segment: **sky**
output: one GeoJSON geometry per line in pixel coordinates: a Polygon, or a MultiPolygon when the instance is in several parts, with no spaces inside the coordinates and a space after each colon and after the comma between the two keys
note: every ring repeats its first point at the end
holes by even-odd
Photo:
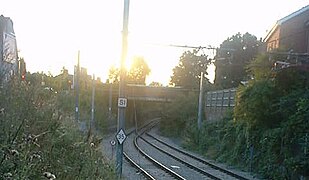
{"type": "MultiPolygon", "coordinates": [[[[254,35],[259,39],[265,37],[276,21],[309,4],[307,0],[203,0],[130,0],[128,56],[127,64],[130,65],[130,59],[135,56],[143,56],[151,69],[151,73],[146,83],[154,81],[167,85],[172,74],[172,70],[178,63],[183,52],[190,49],[172,47],[167,45],[209,46],[218,47],[226,39],[239,32],[243,34],[247,32],[254,35]]],[[[64,66],[73,74],[73,68],[77,61],[77,54],[79,50],[81,66],[88,68],[88,74],[94,74],[100,77],[104,83],[108,75],[108,69],[112,66],[119,67],[121,54],[123,5],[125,0],[12,0],[0,0],[0,13],[13,20],[15,33],[20,57],[24,57],[27,64],[27,71],[34,72],[50,72],[54,75],[58,75],[64,66]]],[[[216,52],[204,52],[211,56],[216,52]]],[[[211,71],[209,79],[214,77],[211,71]]]]}

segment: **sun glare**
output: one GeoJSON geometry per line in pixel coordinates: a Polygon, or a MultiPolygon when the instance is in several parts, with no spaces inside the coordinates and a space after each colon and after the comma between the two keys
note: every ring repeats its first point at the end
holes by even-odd
{"type": "MultiPolygon", "coordinates": [[[[129,70],[134,56],[143,56],[151,71],[145,83],[158,82],[168,86],[174,67],[178,65],[179,59],[183,52],[189,49],[170,47],[169,44],[195,46],[210,46],[218,47],[228,37],[238,32],[243,33],[248,32],[255,35],[259,38],[264,36],[267,29],[280,18],[303,6],[308,4],[307,0],[301,0],[293,2],[275,0],[267,2],[268,6],[256,0],[246,7],[247,0],[226,1],[222,6],[222,1],[188,1],[171,1],[157,0],[155,1],[131,1],[130,8],[128,46],[128,58],[125,64],[126,69],[129,70]],[[229,15],[228,22],[226,15],[219,16],[218,11],[229,15]],[[236,6],[243,3],[245,6],[236,6]],[[175,8],[175,2],[177,2],[177,8],[175,8]],[[279,7],[274,10],[275,5],[279,7]],[[206,12],[205,7],[209,7],[206,12]],[[262,8],[264,13],[260,13],[262,8]]],[[[89,76],[94,74],[105,82],[108,76],[109,68],[113,66],[120,68],[121,55],[123,6],[123,1],[94,1],[90,3],[78,0],[71,9],[72,3],[58,0],[40,2],[32,0],[28,1],[12,1],[4,1],[1,5],[3,15],[11,18],[14,23],[14,27],[18,47],[21,51],[27,63],[27,71],[32,72],[51,72],[56,76],[64,66],[73,74],[77,60],[76,56],[79,49],[81,53],[81,66],[87,68],[89,76]],[[30,10],[26,7],[38,7],[30,10]],[[53,9],[57,9],[56,14],[53,9]]],[[[215,66],[210,66],[208,70],[209,78],[213,82],[215,66]]]]}
{"type": "Polygon", "coordinates": [[[132,63],[132,58],[127,58],[125,62],[125,67],[126,71],[129,71],[131,69],[132,63]]]}

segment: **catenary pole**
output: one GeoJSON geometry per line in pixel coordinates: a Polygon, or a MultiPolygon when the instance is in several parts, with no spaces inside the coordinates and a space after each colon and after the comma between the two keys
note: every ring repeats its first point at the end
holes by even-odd
{"type": "MultiPolygon", "coordinates": [[[[127,47],[128,41],[127,43],[128,30],[129,10],[129,0],[124,0],[124,6],[123,21],[122,42],[122,50],[121,61],[120,76],[119,93],[119,97],[117,98],[124,98],[125,94],[124,92],[125,84],[125,78],[126,74],[125,69],[125,62],[127,55],[127,47]]],[[[117,146],[116,165],[116,169],[118,176],[119,180],[121,177],[122,172],[123,154],[123,144],[119,141],[117,141],[117,146]]],[[[124,130],[125,120],[125,107],[120,107],[118,103],[118,122],[117,131],[120,132],[120,130],[124,130]]]]}
{"type": "Polygon", "coordinates": [[[91,104],[92,106],[91,111],[91,115],[90,130],[92,134],[93,132],[94,124],[94,120],[95,106],[95,102],[94,104],[95,98],[95,74],[93,74],[92,85],[92,94],[91,104]]]}
{"type": "Polygon", "coordinates": [[[75,100],[75,120],[78,121],[79,121],[79,84],[80,68],[80,51],[78,51],[78,55],[77,59],[78,57],[77,61],[78,60],[75,73],[75,97],[76,95],[75,100]]]}
{"type": "Polygon", "coordinates": [[[202,122],[202,112],[203,102],[202,104],[203,100],[203,72],[201,72],[200,85],[199,99],[198,114],[198,130],[202,129],[201,128],[202,122]]]}
{"type": "Polygon", "coordinates": [[[112,115],[112,95],[113,85],[110,81],[109,84],[110,85],[109,88],[109,109],[108,107],[109,120],[111,123],[112,115]]]}

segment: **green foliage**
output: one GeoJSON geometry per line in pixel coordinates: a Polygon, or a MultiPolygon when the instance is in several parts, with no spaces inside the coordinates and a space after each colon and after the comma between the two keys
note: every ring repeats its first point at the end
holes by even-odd
{"type": "MultiPolygon", "coordinates": [[[[101,83],[96,83],[95,94],[95,124],[96,128],[100,130],[102,132],[104,132],[106,128],[110,125],[111,121],[108,116],[109,96],[109,91],[104,91],[104,88],[107,88],[101,83]]],[[[114,99],[114,104],[112,105],[113,109],[117,110],[117,108],[115,100],[114,99]]],[[[91,97],[89,93],[88,101],[91,102],[91,97]]],[[[90,109],[89,109],[88,113],[90,116],[91,112],[90,109]]],[[[88,119],[92,118],[89,116],[88,116],[89,117],[88,119]]],[[[119,88],[117,87],[112,87],[115,88],[119,88]]],[[[90,107],[91,107],[90,103],[89,106],[90,107]]],[[[114,112],[115,114],[117,113],[115,112],[114,112]]]]}
{"type": "MultiPolygon", "coordinates": [[[[256,167],[254,170],[267,178],[274,179],[291,179],[300,178],[300,176],[308,176],[309,167],[308,162],[309,154],[307,150],[309,145],[308,141],[309,113],[308,114],[309,103],[308,76],[309,72],[304,72],[294,69],[290,69],[277,73],[274,80],[265,80],[255,81],[253,84],[238,91],[237,102],[234,113],[234,121],[235,127],[225,132],[226,137],[231,137],[226,140],[225,138],[219,140],[223,146],[230,146],[229,150],[221,149],[218,159],[242,164],[245,167],[249,165],[256,167]],[[239,160],[235,161],[236,157],[239,160]]],[[[219,129],[225,129],[229,124],[225,124],[219,129]]],[[[214,146],[210,142],[208,146],[214,146]]]]}
{"type": "Polygon", "coordinates": [[[269,62],[269,57],[265,55],[261,55],[249,64],[248,69],[253,78],[247,86],[240,86],[237,91],[236,100],[236,106],[233,111],[229,114],[221,121],[214,123],[204,123],[202,129],[198,131],[196,125],[194,113],[188,113],[196,111],[186,106],[190,103],[184,98],[167,108],[166,107],[165,116],[161,124],[161,128],[173,135],[181,134],[184,139],[184,146],[194,150],[204,155],[229,164],[260,174],[265,178],[270,179],[298,179],[309,176],[309,135],[308,131],[309,125],[309,72],[299,67],[293,67],[277,71],[271,71],[273,60],[269,62]],[[182,129],[178,134],[173,130],[182,129]],[[182,111],[177,110],[181,107],[182,111]]]}
{"type": "Polygon", "coordinates": [[[4,85],[0,90],[0,129],[0,179],[42,179],[48,175],[50,176],[54,175],[59,179],[115,179],[113,168],[110,167],[103,158],[97,144],[85,141],[83,136],[79,131],[77,126],[65,111],[58,108],[62,108],[63,102],[58,102],[65,96],[43,88],[39,85],[29,84],[25,81],[13,81],[4,85]]]}
{"type": "Polygon", "coordinates": [[[258,54],[256,58],[249,63],[247,67],[247,72],[251,75],[254,80],[261,80],[271,78],[273,74],[272,69],[274,61],[272,60],[270,60],[270,56],[265,54],[258,54]]]}
{"type": "Polygon", "coordinates": [[[194,50],[192,51],[193,52],[189,51],[184,52],[180,58],[179,63],[173,70],[173,75],[172,75],[170,83],[176,86],[179,86],[190,89],[193,88],[197,89],[199,88],[201,72],[205,73],[204,74],[205,84],[209,83],[208,79],[206,78],[207,72],[207,67],[211,61],[207,59],[207,56],[203,54],[199,56],[199,50],[194,50]]]}
{"type": "Polygon", "coordinates": [[[127,78],[126,80],[128,84],[136,84],[145,85],[146,81],[147,74],[148,76],[150,72],[150,69],[147,64],[143,57],[134,57],[130,69],[128,73],[127,78]]]}
{"type": "Polygon", "coordinates": [[[108,78],[109,82],[109,83],[118,84],[120,80],[120,69],[113,66],[109,69],[109,75],[108,73],[109,80],[108,78]]]}
{"type": "Polygon", "coordinates": [[[253,84],[251,84],[247,87],[240,87],[237,92],[237,104],[235,108],[235,113],[234,115],[236,119],[248,123],[249,126],[254,129],[259,128],[265,128],[274,127],[279,124],[280,119],[277,114],[273,112],[277,112],[275,104],[278,100],[278,92],[274,85],[273,81],[265,80],[260,80],[262,81],[257,81],[253,84]]]}
{"type": "Polygon", "coordinates": [[[276,86],[282,93],[284,95],[290,94],[292,92],[302,89],[307,89],[309,86],[309,75],[308,71],[305,71],[299,68],[295,67],[296,68],[291,68],[285,69],[281,71],[277,72],[275,77],[274,82],[276,86]]]}
{"type": "Polygon", "coordinates": [[[184,131],[187,127],[191,126],[191,122],[195,122],[197,118],[198,106],[198,96],[196,93],[192,93],[184,96],[179,97],[174,101],[168,104],[163,107],[162,114],[162,120],[160,124],[160,129],[161,127],[162,132],[168,135],[175,136],[183,135],[184,131]]]}
{"type": "Polygon", "coordinates": [[[248,33],[242,34],[238,33],[230,37],[221,44],[217,52],[216,57],[216,63],[215,61],[216,70],[215,85],[224,89],[229,88],[237,87],[241,81],[251,79],[246,72],[246,67],[253,58],[257,55],[259,46],[262,44],[258,41],[256,37],[248,33]]]}
{"type": "MultiPolygon", "coordinates": [[[[147,63],[143,57],[135,56],[137,57],[134,57],[130,68],[128,72],[126,72],[126,78],[125,80],[127,84],[136,84],[145,85],[146,81],[146,78],[149,74],[151,70],[150,69],[147,63]]],[[[120,69],[113,66],[109,69],[109,73],[108,78],[109,76],[109,82],[114,84],[118,84],[120,80],[120,69]]]]}
{"type": "Polygon", "coordinates": [[[154,82],[154,81],[150,83],[149,86],[154,87],[163,87],[163,84],[159,82],[154,82]]]}
{"type": "MultiPolygon", "coordinates": [[[[95,114],[94,118],[95,124],[95,128],[103,132],[109,124],[108,123],[108,111],[109,91],[105,91],[110,89],[106,87],[106,84],[104,84],[99,81],[95,81],[95,94],[94,109],[95,114]]],[[[89,123],[91,119],[92,110],[92,100],[93,82],[92,78],[83,77],[80,83],[79,94],[79,105],[80,121],[84,122],[89,128],[89,123]]],[[[75,97],[76,95],[74,91],[64,91],[57,93],[65,97],[58,101],[62,102],[62,109],[66,107],[70,108],[70,111],[74,110],[75,102],[75,97]]],[[[117,88],[116,86],[112,88],[117,88]]]]}
{"type": "Polygon", "coordinates": [[[208,123],[204,122],[201,130],[198,132],[195,122],[189,127],[185,130],[184,140],[184,146],[201,154],[210,158],[225,162],[237,166],[237,164],[242,163],[246,161],[246,153],[247,147],[243,145],[246,144],[248,133],[247,129],[240,123],[235,123],[232,119],[232,114],[228,114],[222,121],[212,123],[208,123]]]}
{"type": "MultiPolygon", "coordinates": [[[[57,102],[57,106],[61,112],[66,113],[64,114],[68,114],[72,113],[72,110],[74,106],[74,100],[73,91],[59,91],[57,97],[58,95],[57,102]]],[[[51,90],[47,90],[45,91],[49,91],[51,90]]]]}

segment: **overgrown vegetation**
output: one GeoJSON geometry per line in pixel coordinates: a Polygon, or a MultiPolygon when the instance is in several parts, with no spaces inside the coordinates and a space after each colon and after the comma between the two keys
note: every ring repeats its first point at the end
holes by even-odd
{"type": "Polygon", "coordinates": [[[190,93],[192,94],[184,95],[179,97],[174,101],[169,104],[166,104],[162,111],[162,120],[160,124],[160,128],[163,133],[163,134],[171,136],[183,136],[186,129],[190,129],[191,125],[197,122],[197,117],[198,103],[198,94],[196,93],[190,93]]]}
{"type": "MultiPolygon", "coordinates": [[[[205,123],[202,129],[198,131],[196,125],[196,114],[197,110],[193,104],[189,111],[190,106],[185,98],[167,108],[166,119],[164,119],[163,132],[170,132],[165,134],[175,135],[175,128],[181,134],[184,140],[184,145],[199,152],[208,157],[260,174],[265,178],[270,179],[296,179],[309,176],[309,135],[308,131],[309,127],[309,72],[301,68],[293,67],[276,71],[271,71],[271,63],[267,55],[262,55],[249,65],[249,70],[252,72],[254,79],[250,81],[249,86],[240,86],[237,91],[236,106],[223,120],[215,123],[205,123]]],[[[190,100],[196,105],[198,101],[194,98],[190,100]]]]}
{"type": "Polygon", "coordinates": [[[0,129],[0,179],[78,179],[115,179],[114,170],[110,165],[106,164],[107,161],[102,157],[101,150],[97,142],[87,138],[79,131],[78,126],[74,121],[71,114],[66,111],[68,107],[64,107],[66,104],[63,98],[65,98],[69,104],[72,100],[70,94],[60,93],[56,93],[47,88],[41,87],[40,83],[35,83],[40,81],[35,81],[35,77],[28,74],[27,81],[14,80],[4,83],[0,89],[0,129]]]}

